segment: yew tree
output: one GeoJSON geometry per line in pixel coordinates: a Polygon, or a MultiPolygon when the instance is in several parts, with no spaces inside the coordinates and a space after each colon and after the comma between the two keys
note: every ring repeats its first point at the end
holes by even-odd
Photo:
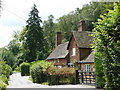
{"type": "Polygon", "coordinates": [[[37,57],[37,60],[39,56],[39,59],[43,59],[44,55],[43,57],[44,53],[43,54],[44,49],[44,42],[43,31],[41,27],[42,20],[41,19],[38,14],[39,14],[39,11],[37,9],[35,3],[34,6],[33,6],[31,11],[30,12],[28,20],[26,22],[27,24],[21,33],[22,49],[24,53],[23,52],[24,60],[30,62],[36,60],[37,57]]]}

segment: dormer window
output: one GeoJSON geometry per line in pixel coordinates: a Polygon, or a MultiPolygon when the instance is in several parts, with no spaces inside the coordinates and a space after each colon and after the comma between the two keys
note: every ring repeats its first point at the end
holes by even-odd
{"type": "Polygon", "coordinates": [[[76,48],[73,48],[72,51],[72,56],[75,56],[76,54],[76,48]]]}

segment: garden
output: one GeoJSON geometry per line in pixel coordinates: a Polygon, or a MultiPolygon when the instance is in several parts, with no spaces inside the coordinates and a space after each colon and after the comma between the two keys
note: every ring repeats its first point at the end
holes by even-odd
{"type": "Polygon", "coordinates": [[[21,73],[22,76],[25,76],[30,75],[30,81],[31,79],[33,83],[37,83],[50,85],[54,85],[67,84],[74,84],[75,82],[75,70],[74,68],[70,68],[66,67],[60,68],[53,66],[52,63],[45,61],[47,60],[44,60],[40,61],[36,61],[31,63],[27,63],[25,62],[20,65],[21,73]]]}

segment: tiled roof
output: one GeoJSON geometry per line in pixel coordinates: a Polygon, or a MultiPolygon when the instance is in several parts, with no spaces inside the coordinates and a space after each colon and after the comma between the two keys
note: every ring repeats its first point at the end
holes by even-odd
{"type": "Polygon", "coordinates": [[[48,57],[47,60],[54,59],[65,58],[68,54],[67,45],[68,47],[68,42],[58,45],[48,57]]]}
{"type": "Polygon", "coordinates": [[[73,35],[75,39],[76,43],[77,41],[77,46],[80,48],[91,48],[92,40],[93,37],[89,35],[93,33],[92,32],[86,31],[79,32],[75,31],[73,31],[73,35]]]}

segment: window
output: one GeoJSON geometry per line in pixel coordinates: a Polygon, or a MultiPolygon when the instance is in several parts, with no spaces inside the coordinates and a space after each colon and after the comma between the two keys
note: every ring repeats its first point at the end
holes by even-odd
{"type": "Polygon", "coordinates": [[[54,63],[56,63],[56,60],[54,60],[54,63]]]}
{"type": "Polygon", "coordinates": [[[90,64],[85,64],[84,67],[84,71],[86,72],[90,72],[90,64]]]}
{"type": "Polygon", "coordinates": [[[72,51],[72,56],[75,56],[76,54],[76,48],[73,48],[72,51]]]}

